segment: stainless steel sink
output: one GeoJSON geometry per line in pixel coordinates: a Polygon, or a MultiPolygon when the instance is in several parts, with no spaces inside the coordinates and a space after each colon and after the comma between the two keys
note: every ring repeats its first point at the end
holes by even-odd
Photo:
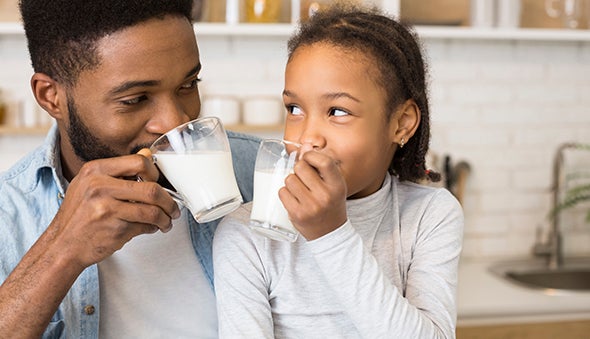
{"type": "Polygon", "coordinates": [[[572,259],[565,261],[561,268],[555,269],[549,269],[544,261],[538,260],[516,261],[499,263],[489,268],[493,273],[500,277],[518,285],[534,289],[551,290],[567,291],[590,292],[590,259],[572,259]]]}

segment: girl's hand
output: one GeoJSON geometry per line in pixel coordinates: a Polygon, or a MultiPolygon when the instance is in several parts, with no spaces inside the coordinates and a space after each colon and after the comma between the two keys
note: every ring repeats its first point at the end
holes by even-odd
{"type": "Polygon", "coordinates": [[[294,167],[294,174],[290,174],[285,180],[285,186],[279,190],[279,196],[289,214],[290,219],[299,232],[308,240],[314,240],[336,229],[346,222],[347,218],[346,209],[346,202],[347,192],[346,183],[341,173],[337,162],[326,154],[312,150],[310,145],[304,144],[300,150],[301,154],[294,167]]]}

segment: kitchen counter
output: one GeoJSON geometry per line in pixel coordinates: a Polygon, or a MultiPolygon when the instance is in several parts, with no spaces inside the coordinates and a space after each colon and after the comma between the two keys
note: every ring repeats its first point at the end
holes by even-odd
{"type": "Polygon", "coordinates": [[[459,270],[458,301],[458,326],[474,326],[490,324],[504,324],[590,320],[590,292],[543,290],[535,289],[519,286],[494,274],[488,269],[497,262],[461,259],[459,270]]]}

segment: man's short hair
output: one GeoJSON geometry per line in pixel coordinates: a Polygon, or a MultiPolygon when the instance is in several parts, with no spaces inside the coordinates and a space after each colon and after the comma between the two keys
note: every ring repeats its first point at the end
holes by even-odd
{"type": "Polygon", "coordinates": [[[96,50],[98,40],[109,34],[154,18],[163,18],[167,15],[185,17],[191,22],[192,0],[177,0],[171,1],[151,0],[21,0],[19,4],[28,44],[32,65],[35,72],[43,73],[66,85],[74,85],[81,71],[93,69],[101,63],[96,50]]]}

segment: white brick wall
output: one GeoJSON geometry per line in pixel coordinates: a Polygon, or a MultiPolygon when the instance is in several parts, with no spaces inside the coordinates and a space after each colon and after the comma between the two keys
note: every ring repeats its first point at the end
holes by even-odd
{"type": "MultiPolygon", "coordinates": [[[[549,226],[546,215],[551,205],[551,188],[553,152],[561,142],[569,141],[590,142],[590,114],[589,108],[590,63],[588,43],[568,42],[479,42],[458,40],[449,42],[434,41],[431,57],[433,138],[432,151],[451,155],[455,159],[468,161],[472,168],[465,198],[465,210],[466,220],[464,257],[501,257],[528,256],[534,241],[537,226],[547,230],[549,226]]],[[[590,225],[580,217],[563,220],[565,252],[570,255],[588,255],[590,251],[590,225]]],[[[582,163],[590,165],[590,152],[582,163]]],[[[425,41],[429,52],[430,41],[425,41]]]]}
{"type": "MultiPolygon", "coordinates": [[[[440,159],[449,154],[455,163],[463,159],[471,165],[464,205],[466,221],[463,257],[496,258],[529,255],[538,226],[546,231],[549,225],[546,218],[551,202],[551,171],[554,151],[560,143],[567,141],[590,142],[590,42],[566,42],[427,39],[425,45],[430,63],[432,119],[432,150],[440,159]]],[[[228,94],[245,97],[259,94],[279,96],[283,86],[283,73],[286,56],[286,38],[226,37],[199,37],[203,66],[202,94],[228,94]]],[[[28,97],[30,69],[24,39],[0,37],[0,87],[8,89],[9,94],[15,97],[28,97]]],[[[564,243],[568,255],[590,255],[590,225],[583,221],[583,210],[564,221],[564,243]]],[[[43,138],[5,137],[0,137],[0,170],[7,167],[19,156],[43,138]]],[[[577,160],[578,164],[590,165],[590,152],[585,159],[577,160]]]]}

